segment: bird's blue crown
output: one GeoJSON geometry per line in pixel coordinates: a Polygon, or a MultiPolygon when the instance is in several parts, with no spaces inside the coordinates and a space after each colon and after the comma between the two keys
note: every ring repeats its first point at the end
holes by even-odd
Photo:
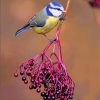
{"type": "Polygon", "coordinates": [[[55,6],[61,7],[62,6],[59,2],[53,1],[54,2],[50,2],[55,6]]]}
{"type": "Polygon", "coordinates": [[[53,9],[56,8],[63,7],[60,3],[56,1],[53,1],[49,3],[46,8],[47,13],[49,16],[53,16],[53,15],[49,10],[49,8],[53,9]],[[52,6],[51,7],[51,5],[52,5],[52,6]]]}

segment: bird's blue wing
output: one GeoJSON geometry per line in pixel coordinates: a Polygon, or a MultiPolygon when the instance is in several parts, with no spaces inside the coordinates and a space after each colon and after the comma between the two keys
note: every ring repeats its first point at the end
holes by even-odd
{"type": "Polygon", "coordinates": [[[31,27],[37,27],[35,26],[39,27],[43,27],[45,25],[46,21],[41,18],[40,20],[39,18],[34,16],[35,17],[32,17],[29,21],[31,27]]]}
{"type": "Polygon", "coordinates": [[[45,25],[46,21],[44,21],[38,22],[37,20],[36,25],[36,26],[41,27],[43,27],[45,25]]]}
{"type": "Polygon", "coordinates": [[[30,26],[28,22],[27,24],[20,29],[16,31],[16,35],[15,33],[16,36],[30,28],[30,26]]]}
{"type": "Polygon", "coordinates": [[[45,14],[43,11],[41,11],[38,13],[29,20],[30,26],[33,27],[37,26],[38,27],[43,27],[45,24],[47,20],[48,16],[46,15],[45,14]]]}

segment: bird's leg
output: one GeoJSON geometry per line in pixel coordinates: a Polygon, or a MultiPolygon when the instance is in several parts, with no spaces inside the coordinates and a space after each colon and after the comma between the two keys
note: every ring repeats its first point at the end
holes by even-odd
{"type": "Polygon", "coordinates": [[[65,19],[64,16],[60,16],[59,20],[62,21],[66,20],[65,19]]]}
{"type": "Polygon", "coordinates": [[[52,42],[56,41],[56,38],[51,37],[53,38],[48,38],[48,36],[44,34],[43,36],[45,36],[49,42],[52,42]]]}

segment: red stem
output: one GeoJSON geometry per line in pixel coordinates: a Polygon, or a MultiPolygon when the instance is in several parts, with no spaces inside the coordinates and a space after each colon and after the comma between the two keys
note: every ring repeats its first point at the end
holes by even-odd
{"type": "Polygon", "coordinates": [[[57,43],[58,48],[58,52],[59,60],[62,66],[65,70],[65,71],[67,75],[67,72],[65,64],[63,63],[62,56],[61,46],[59,36],[61,32],[61,28],[62,24],[60,24],[60,25],[57,29],[56,36],[57,40],[56,44],[57,43]]]}
{"type": "Polygon", "coordinates": [[[43,50],[42,54],[45,54],[53,42],[49,42],[45,48],[43,50]]]}
{"type": "Polygon", "coordinates": [[[61,27],[58,27],[57,30],[56,35],[57,41],[56,42],[58,47],[58,51],[59,61],[62,62],[62,58],[61,47],[59,36],[60,34],[61,27]]]}

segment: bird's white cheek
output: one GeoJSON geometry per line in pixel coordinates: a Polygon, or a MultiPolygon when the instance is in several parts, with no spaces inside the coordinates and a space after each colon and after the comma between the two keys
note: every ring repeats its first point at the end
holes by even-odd
{"type": "Polygon", "coordinates": [[[55,9],[49,9],[49,10],[53,15],[54,16],[58,17],[59,16],[63,13],[62,12],[55,9]]]}

